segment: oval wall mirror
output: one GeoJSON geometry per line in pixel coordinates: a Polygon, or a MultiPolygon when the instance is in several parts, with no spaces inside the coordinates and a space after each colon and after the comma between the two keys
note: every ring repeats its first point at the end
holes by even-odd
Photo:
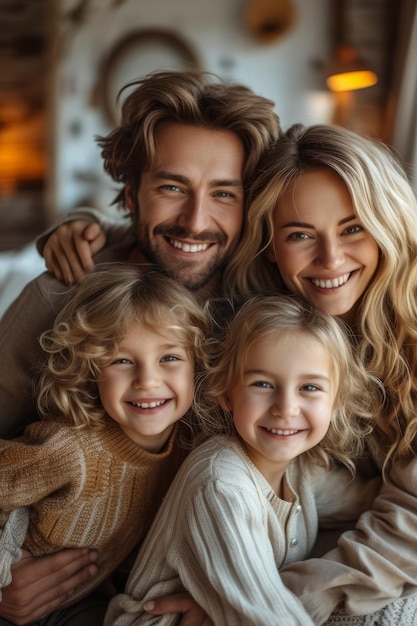
{"type": "Polygon", "coordinates": [[[121,105],[124,99],[129,93],[129,88],[124,91],[118,103],[118,95],[121,89],[131,81],[140,79],[152,72],[160,70],[172,70],[179,71],[200,69],[200,65],[197,56],[191,46],[181,37],[172,31],[145,29],[131,33],[118,42],[106,57],[102,67],[102,92],[103,106],[107,117],[112,126],[119,125],[121,105]]]}

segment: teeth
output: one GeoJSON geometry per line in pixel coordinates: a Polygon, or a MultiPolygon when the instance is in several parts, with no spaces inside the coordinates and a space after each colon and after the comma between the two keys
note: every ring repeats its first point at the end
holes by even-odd
{"type": "Polygon", "coordinates": [[[268,431],[274,434],[287,436],[295,434],[300,431],[297,430],[293,430],[285,429],[286,430],[279,429],[267,428],[268,431]]]}
{"type": "Polygon", "coordinates": [[[176,248],[185,252],[194,253],[204,251],[209,247],[209,243],[204,243],[194,244],[184,243],[180,241],[174,239],[170,239],[171,245],[176,248]]]}
{"type": "Polygon", "coordinates": [[[141,402],[131,402],[132,405],[143,409],[151,408],[155,408],[160,406],[164,404],[166,402],[163,400],[161,401],[155,401],[147,403],[148,402],[139,403],[141,402]]]}
{"type": "Polygon", "coordinates": [[[318,287],[327,289],[336,288],[346,283],[350,276],[350,273],[347,273],[331,280],[330,279],[324,280],[311,278],[311,282],[318,287]]]}

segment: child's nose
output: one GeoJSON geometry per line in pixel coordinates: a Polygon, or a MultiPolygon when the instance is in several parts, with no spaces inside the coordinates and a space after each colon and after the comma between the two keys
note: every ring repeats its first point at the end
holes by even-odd
{"type": "Polygon", "coordinates": [[[274,402],[271,408],[271,413],[276,416],[287,418],[295,417],[299,412],[299,405],[295,394],[287,392],[277,392],[275,395],[274,402]]]}
{"type": "Polygon", "coordinates": [[[140,389],[151,389],[160,386],[160,379],[158,373],[154,367],[144,365],[143,367],[137,368],[134,379],[133,384],[135,388],[140,389]]]}

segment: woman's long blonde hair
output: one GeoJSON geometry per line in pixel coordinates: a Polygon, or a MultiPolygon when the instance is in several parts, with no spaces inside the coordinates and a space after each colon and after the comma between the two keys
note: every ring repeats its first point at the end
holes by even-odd
{"type": "Polygon", "coordinates": [[[272,216],[278,201],[292,180],[307,171],[327,168],[336,172],[345,183],[350,193],[356,214],[380,249],[380,259],[378,269],[358,307],[355,328],[359,353],[368,370],[382,381],[385,388],[385,409],[375,417],[380,446],[384,449],[386,459],[416,453],[417,447],[417,200],[403,169],[388,147],[380,142],[360,136],[344,128],[334,126],[318,125],[306,128],[301,125],[294,125],[273,145],[261,163],[258,175],[251,188],[247,227],[242,242],[225,276],[226,286],[232,293],[242,295],[284,287],[277,267],[268,261],[263,253],[273,237],[272,216]]]}

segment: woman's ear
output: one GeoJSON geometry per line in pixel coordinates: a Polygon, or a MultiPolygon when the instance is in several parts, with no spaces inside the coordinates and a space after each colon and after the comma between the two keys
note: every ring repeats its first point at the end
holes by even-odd
{"type": "Polygon", "coordinates": [[[125,205],[128,209],[130,213],[134,214],[136,210],[136,204],[133,198],[132,193],[132,189],[130,185],[126,184],[124,191],[125,199],[125,205]]]}

